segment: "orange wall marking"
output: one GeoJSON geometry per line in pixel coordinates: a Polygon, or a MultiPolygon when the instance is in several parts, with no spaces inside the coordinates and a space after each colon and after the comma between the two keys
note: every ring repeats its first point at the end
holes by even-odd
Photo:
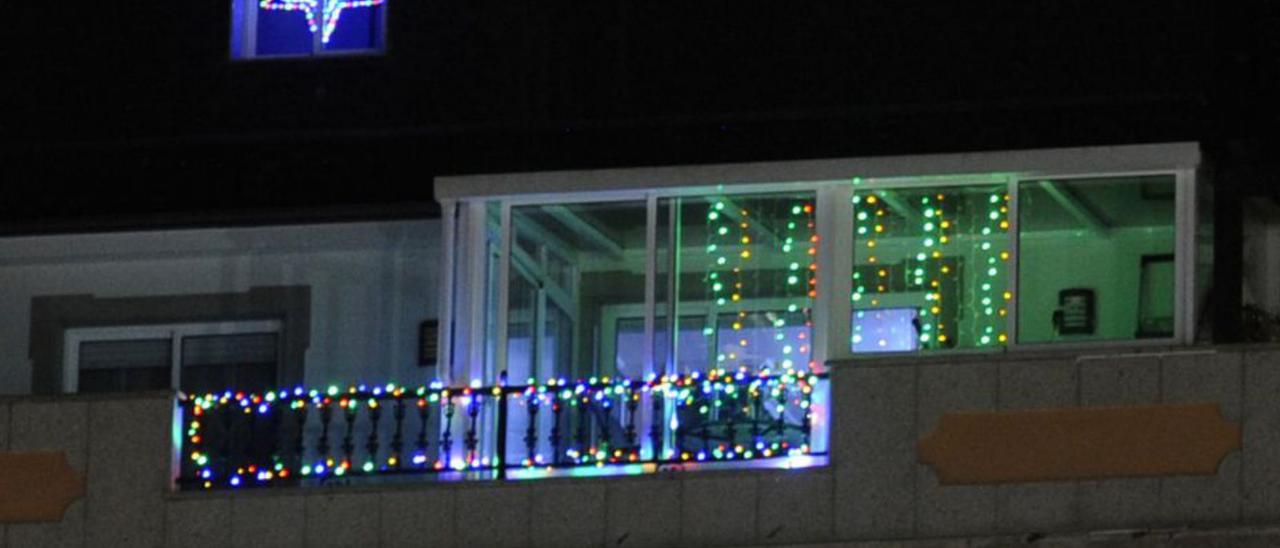
{"type": "Polygon", "coordinates": [[[33,451],[29,452],[0,453],[0,523],[45,522],[61,520],[67,507],[85,494],[85,476],[70,467],[63,451],[33,451]]]}
{"type": "Polygon", "coordinates": [[[953,412],[942,415],[934,431],[922,438],[917,447],[918,462],[933,467],[942,485],[987,484],[1184,475],[1214,475],[1222,459],[1242,446],[1240,424],[1225,421],[1216,403],[1198,404],[1056,409],[1002,412],[953,412]]]}

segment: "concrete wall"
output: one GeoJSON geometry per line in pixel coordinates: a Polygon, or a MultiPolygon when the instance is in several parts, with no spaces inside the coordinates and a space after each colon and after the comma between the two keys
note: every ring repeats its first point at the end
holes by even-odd
{"type": "Polygon", "coordinates": [[[831,467],[802,470],[745,470],[667,473],[639,477],[559,479],[506,483],[412,483],[374,487],[297,488],[226,493],[174,493],[169,490],[172,403],[167,395],[110,399],[75,397],[0,401],[0,446],[10,450],[63,449],[75,468],[88,472],[88,496],[73,505],[62,523],[5,525],[0,546],[58,545],[77,546],[217,544],[291,546],[412,546],[610,546],[758,545],[933,538],[993,538],[991,546],[1036,533],[1052,535],[1124,528],[1235,527],[1280,522],[1280,362],[1280,347],[1252,347],[1098,356],[1055,354],[887,360],[836,365],[833,375],[834,426],[831,467]],[[940,486],[930,469],[916,463],[915,444],[944,411],[1009,409],[1216,401],[1229,421],[1243,421],[1244,449],[1225,458],[1216,476],[1131,479],[992,486],[940,486]]]}
{"type": "Polygon", "coordinates": [[[418,323],[436,316],[441,251],[439,221],[390,222],[29,237],[0,239],[0,310],[6,319],[0,323],[0,394],[28,394],[32,383],[29,356],[31,298],[35,296],[85,294],[105,298],[185,295],[211,293],[240,293],[257,286],[304,285],[311,287],[311,337],[306,359],[306,382],[311,385],[371,381],[426,382],[435,377],[434,370],[417,368],[418,323]]]}
{"type": "Polygon", "coordinates": [[[836,369],[835,423],[837,535],[843,538],[905,538],[1174,526],[1209,526],[1280,519],[1280,464],[1274,456],[1280,455],[1280,400],[1280,350],[1222,348],[1214,350],[1099,356],[1044,355],[1024,358],[933,360],[911,364],[886,362],[836,369]],[[940,486],[931,469],[915,463],[915,440],[932,430],[939,416],[945,411],[990,410],[1192,402],[1218,402],[1227,421],[1243,421],[1243,450],[1225,458],[1216,477],[1181,477],[990,486],[940,486]]]}

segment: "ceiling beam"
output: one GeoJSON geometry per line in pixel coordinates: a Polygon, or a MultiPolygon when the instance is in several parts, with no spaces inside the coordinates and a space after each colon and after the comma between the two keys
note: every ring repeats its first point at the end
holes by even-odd
{"type": "Polygon", "coordinates": [[[548,205],[541,208],[558,221],[574,231],[580,236],[591,242],[602,251],[614,258],[622,258],[624,248],[619,242],[620,238],[612,234],[612,230],[595,221],[590,220],[562,205],[548,205]]]}
{"type": "Polygon", "coordinates": [[[1100,237],[1105,238],[1110,237],[1111,225],[1068,188],[1065,188],[1053,181],[1039,181],[1038,185],[1074,218],[1100,237]]]}

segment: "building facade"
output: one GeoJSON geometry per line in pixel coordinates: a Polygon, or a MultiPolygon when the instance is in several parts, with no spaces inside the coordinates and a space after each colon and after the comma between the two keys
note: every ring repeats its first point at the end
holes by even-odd
{"type": "Polygon", "coordinates": [[[1056,4],[902,8],[845,3],[810,7],[563,5],[262,0],[127,16],[94,8],[65,17],[36,2],[14,6],[15,46],[5,104],[24,105],[0,124],[0,312],[0,546],[233,544],[439,546],[1074,545],[1276,542],[1280,401],[1280,209],[1273,177],[1278,13],[1267,3],[1056,4]]]}

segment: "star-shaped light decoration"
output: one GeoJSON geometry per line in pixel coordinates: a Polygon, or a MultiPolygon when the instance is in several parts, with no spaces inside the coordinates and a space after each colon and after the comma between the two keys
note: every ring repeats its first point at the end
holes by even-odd
{"type": "Polygon", "coordinates": [[[267,10],[294,11],[302,11],[305,15],[310,32],[315,33],[323,27],[322,34],[322,42],[327,44],[338,23],[342,10],[349,8],[371,7],[383,4],[386,0],[260,0],[259,8],[267,10]],[[323,1],[323,9],[318,9],[323,1]],[[322,15],[323,21],[317,16],[322,15]]]}

